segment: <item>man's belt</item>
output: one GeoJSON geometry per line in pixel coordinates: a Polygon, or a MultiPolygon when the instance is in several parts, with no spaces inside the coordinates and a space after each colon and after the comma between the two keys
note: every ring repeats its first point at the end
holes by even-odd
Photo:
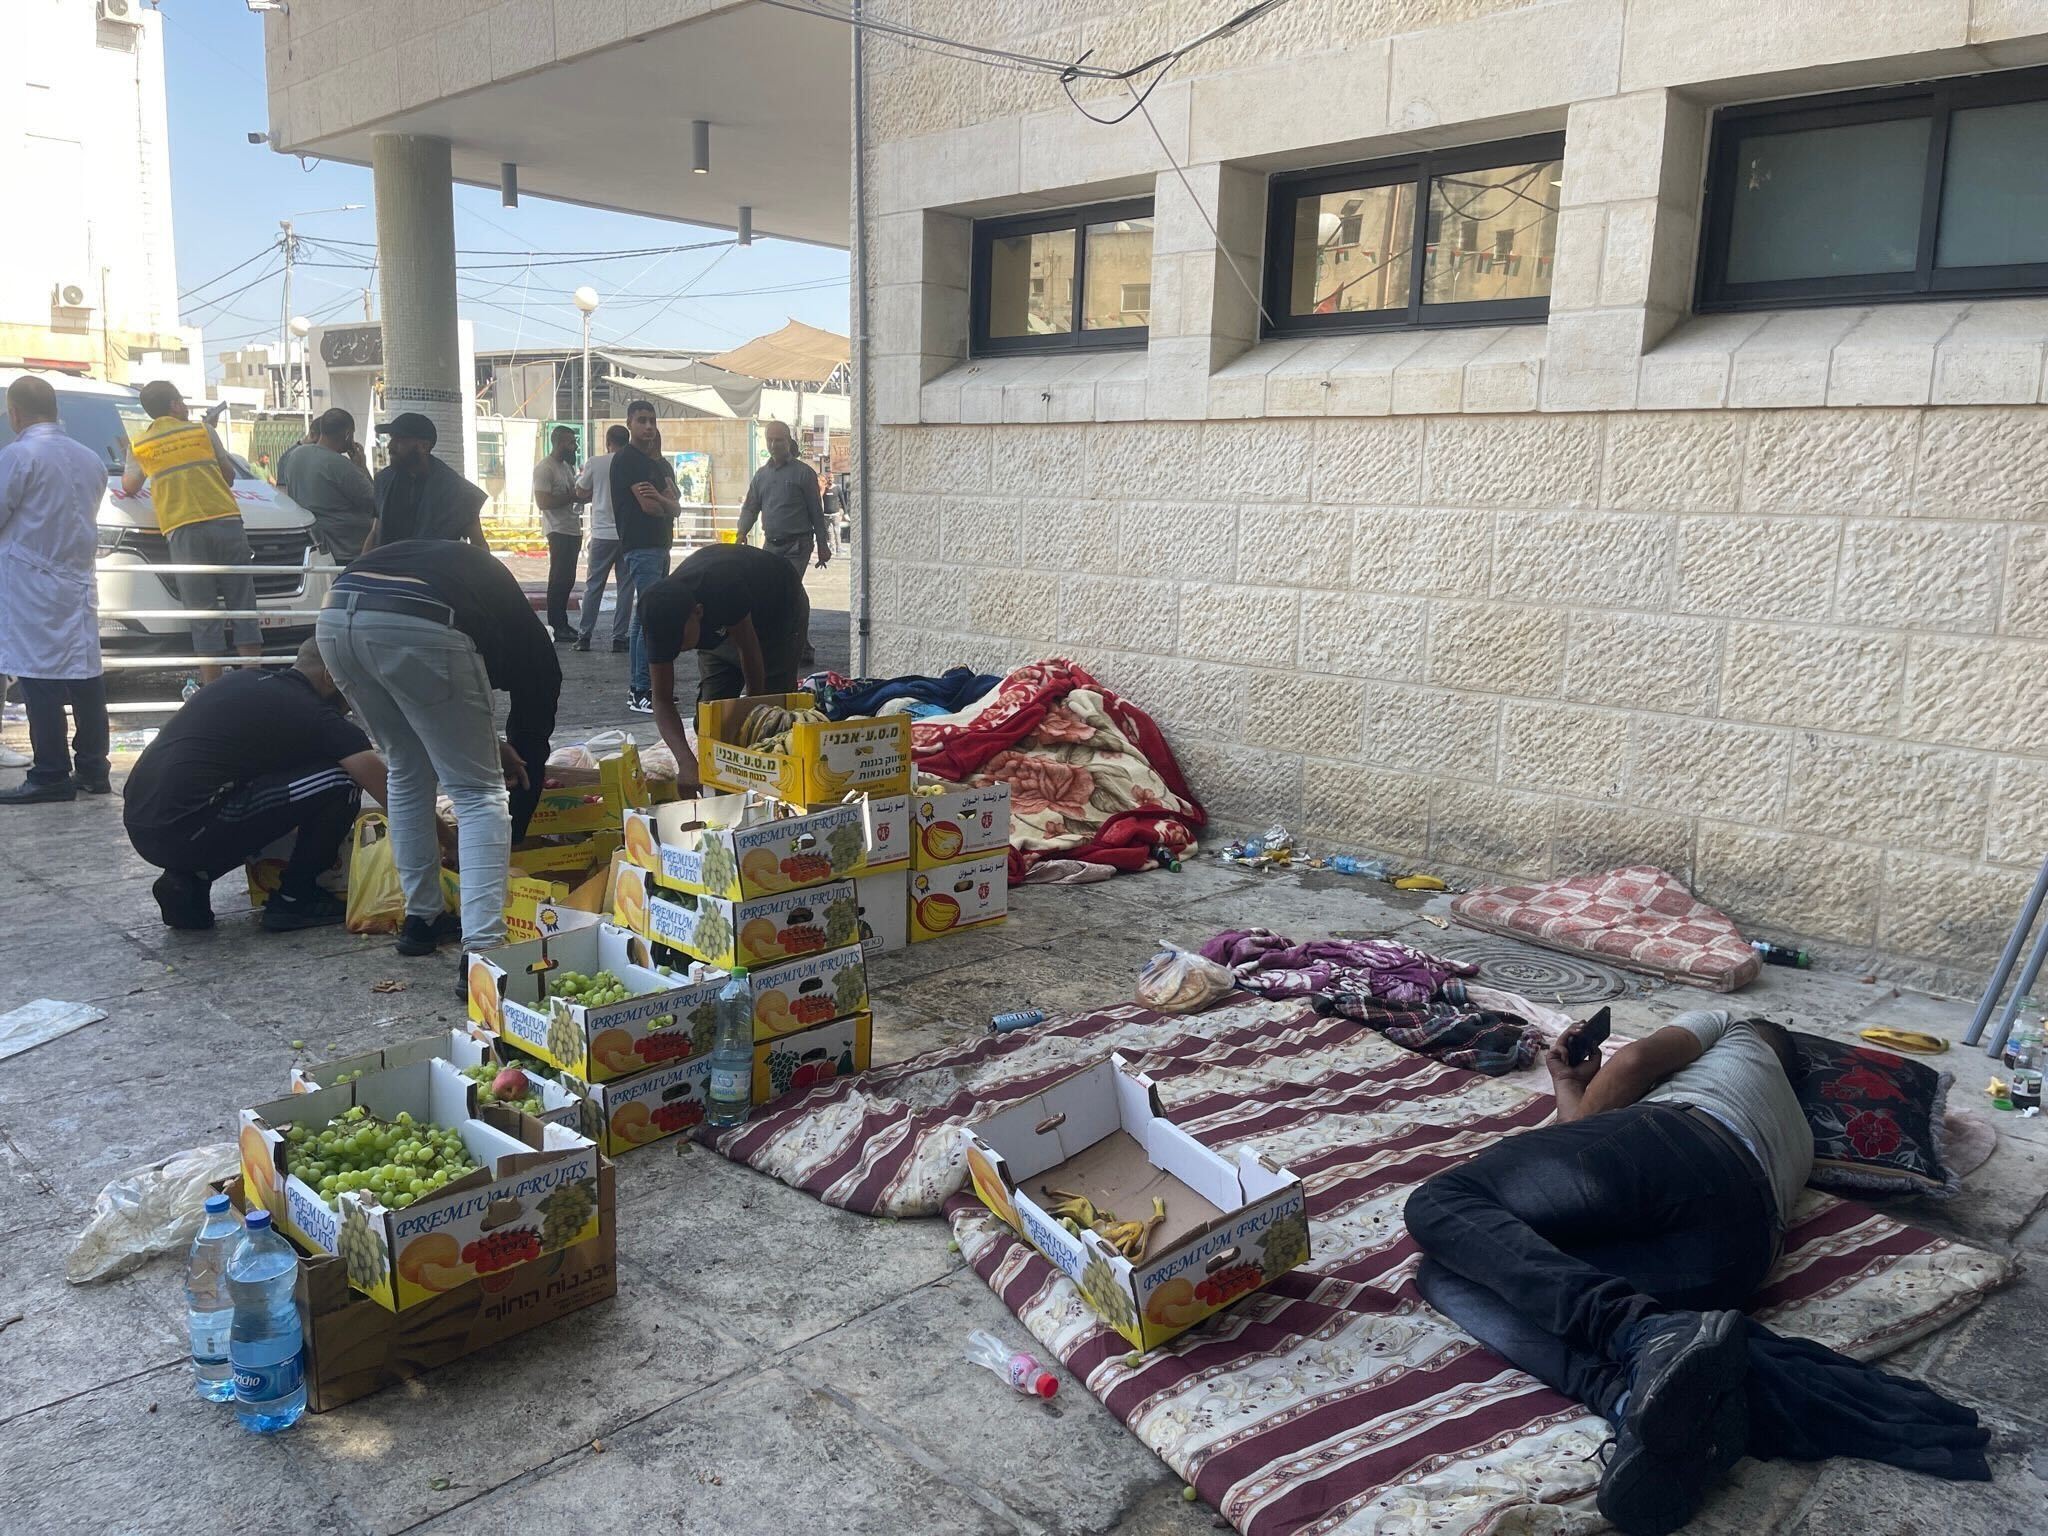
{"type": "Polygon", "coordinates": [[[455,620],[454,611],[450,605],[435,599],[398,593],[338,589],[331,591],[324,605],[325,609],[352,612],[382,612],[421,618],[453,627],[455,620]]]}

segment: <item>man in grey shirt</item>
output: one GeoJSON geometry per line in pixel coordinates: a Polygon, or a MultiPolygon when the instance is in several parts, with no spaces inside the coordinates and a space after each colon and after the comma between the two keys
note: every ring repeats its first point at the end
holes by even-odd
{"type": "Polygon", "coordinates": [[[571,643],[580,636],[568,623],[567,603],[575,583],[577,564],[583,542],[581,505],[588,495],[578,492],[575,465],[578,433],[568,426],[556,426],[550,435],[550,453],[535,465],[531,480],[533,501],[540,512],[551,555],[546,594],[546,620],[557,644],[571,643]]]}
{"type": "MultiPolygon", "coordinates": [[[[739,541],[745,543],[757,519],[762,527],[764,547],[791,564],[800,582],[814,554],[820,570],[829,565],[832,537],[823,509],[817,473],[797,456],[790,427],[772,419],[763,429],[770,460],[756,471],[742,504],[738,528],[739,541]]],[[[806,634],[800,660],[805,667],[815,663],[815,653],[806,634]]]]}
{"type": "MultiPolygon", "coordinates": [[[[588,503],[590,537],[578,635],[573,648],[585,652],[590,651],[608,578],[618,565],[621,547],[611,501],[610,469],[613,452],[629,443],[629,434],[625,426],[615,423],[605,431],[605,452],[589,460],[575,479],[576,494],[588,503]]],[[[620,568],[618,576],[611,640],[611,651],[622,654],[628,650],[635,592],[620,568]]]]}
{"type": "Polygon", "coordinates": [[[1424,1182],[1406,1204],[1406,1225],[1425,1256],[1415,1283],[1430,1304],[1518,1367],[1610,1419],[1616,1432],[1597,1500],[1602,1513],[1625,1532],[1668,1532],[1689,1520],[1713,1485],[1746,1452],[1748,1339],[1739,1310],[1772,1269],[1787,1218],[1813,1164],[1813,1141],[1796,1092],[1799,1055],[1783,1028],[1765,1019],[1732,1020],[1725,1011],[1696,1010],[1602,1060],[1596,1047],[1574,1062],[1574,1025],[1546,1056],[1557,1099],[1556,1124],[1510,1136],[1424,1182]]]}
{"type": "Polygon", "coordinates": [[[276,462],[273,480],[292,502],[313,517],[317,540],[343,565],[357,558],[376,513],[373,483],[364,466],[351,413],[335,407],[315,418],[309,438],[287,448],[276,462]]]}

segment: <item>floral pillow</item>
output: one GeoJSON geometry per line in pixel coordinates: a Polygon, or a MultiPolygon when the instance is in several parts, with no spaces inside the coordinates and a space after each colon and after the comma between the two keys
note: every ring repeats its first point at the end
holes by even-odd
{"type": "Polygon", "coordinates": [[[1943,1200],[1956,1194],[1960,1181],[1947,1167],[1943,1153],[1943,1118],[1952,1075],[1890,1052],[1791,1031],[1804,1070],[1798,1093],[1814,1136],[1816,1157],[1809,1184],[1829,1192],[1861,1197],[1917,1194],[1943,1200]]]}

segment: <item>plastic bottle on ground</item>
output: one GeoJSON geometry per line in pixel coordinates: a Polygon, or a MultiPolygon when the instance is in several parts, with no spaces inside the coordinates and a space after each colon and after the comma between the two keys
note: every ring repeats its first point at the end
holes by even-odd
{"type": "Polygon", "coordinates": [[[744,1123],[752,1107],[753,1035],[753,1002],[745,968],[735,968],[717,998],[717,1032],[710,1057],[707,1090],[707,1124],[714,1128],[729,1128],[744,1123]]]}
{"type": "Polygon", "coordinates": [[[1045,1369],[1036,1357],[1027,1352],[1013,1350],[999,1338],[986,1330],[976,1329],[969,1333],[966,1359],[987,1369],[1010,1384],[1013,1389],[1021,1394],[1042,1399],[1052,1399],[1058,1388],[1057,1378],[1045,1369]]]}
{"type": "Polygon", "coordinates": [[[1383,880],[1387,879],[1391,872],[1390,866],[1383,861],[1347,855],[1337,855],[1327,859],[1327,866],[1338,873],[1383,880]]]}
{"type": "Polygon", "coordinates": [[[2015,1018],[2002,1053],[2002,1061],[2008,1073],[2019,1066],[2029,1047],[2043,1041],[2043,1013],[2035,997],[2029,995],[2021,998],[2017,1008],[2015,1018]]]}
{"type": "Polygon", "coordinates": [[[306,1401],[303,1336],[294,1296],[298,1259],[289,1242],[272,1230],[270,1212],[258,1208],[247,1215],[243,1237],[235,1248],[227,1268],[228,1288],[234,1305],[229,1350],[233,1371],[235,1412],[242,1426],[256,1433],[273,1433],[289,1428],[302,1416],[306,1401]]]}
{"type": "Polygon", "coordinates": [[[204,1223],[190,1250],[185,1284],[190,1349],[195,1373],[196,1394],[209,1401],[226,1402],[234,1398],[234,1381],[229,1359],[229,1342],[234,1306],[227,1286],[226,1267],[240,1236],[241,1224],[224,1193],[206,1197],[204,1223]]]}
{"type": "Polygon", "coordinates": [[[1766,964],[1803,969],[1811,968],[1811,954],[1805,950],[1761,940],[1750,941],[1750,946],[1766,964]]]}

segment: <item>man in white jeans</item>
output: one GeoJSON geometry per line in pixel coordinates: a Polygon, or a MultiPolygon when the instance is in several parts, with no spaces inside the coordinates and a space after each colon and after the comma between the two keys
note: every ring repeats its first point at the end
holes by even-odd
{"type": "Polygon", "coordinates": [[[526,827],[538,798],[561,686],[560,666],[547,631],[514,577],[494,556],[470,543],[410,539],[365,553],[338,578],[316,628],[319,645],[333,679],[381,746],[388,766],[392,844],[407,906],[396,948],[408,957],[433,954],[442,940],[456,936],[453,916],[443,913],[435,825],[436,786],[447,793],[455,809],[462,880],[461,938],[466,951],[502,944],[510,844],[526,827]],[[496,735],[492,690],[511,694],[504,741],[496,735]]]}

